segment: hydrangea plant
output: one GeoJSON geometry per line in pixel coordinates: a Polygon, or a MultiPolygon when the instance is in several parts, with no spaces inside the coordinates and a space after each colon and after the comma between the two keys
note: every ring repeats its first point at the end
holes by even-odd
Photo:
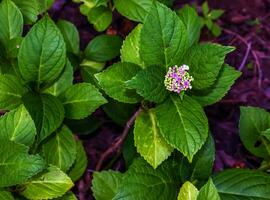
{"type": "Polygon", "coordinates": [[[108,96],[120,102],[132,104],[142,103],[143,111],[137,118],[135,122],[134,135],[135,145],[137,150],[146,161],[155,168],[168,158],[174,149],[178,150],[191,162],[194,156],[201,148],[207,139],[209,130],[207,118],[203,110],[203,106],[210,105],[220,100],[227,92],[236,79],[240,76],[240,73],[224,63],[226,55],[235,49],[229,46],[223,46],[211,43],[198,43],[200,35],[200,20],[196,12],[193,8],[187,6],[179,11],[179,16],[173,11],[161,3],[154,2],[148,14],[144,18],[125,39],[121,51],[121,62],[115,64],[100,73],[95,75],[101,87],[108,96]]]}
{"type": "Polygon", "coordinates": [[[72,199],[76,199],[75,195],[69,191],[85,171],[87,164],[87,157],[81,142],[75,138],[72,132],[65,123],[64,119],[80,120],[86,118],[100,106],[107,102],[95,86],[89,83],[81,83],[73,84],[73,66],[67,57],[68,49],[79,49],[78,43],[66,43],[62,33],[56,25],[47,14],[36,23],[26,35],[22,36],[24,21],[24,16],[17,5],[17,1],[3,0],[0,4],[0,77],[0,111],[5,114],[0,118],[0,141],[1,145],[0,152],[0,199],[13,199],[12,193],[20,198],[33,199],[53,199],[58,197],[72,199]]]}

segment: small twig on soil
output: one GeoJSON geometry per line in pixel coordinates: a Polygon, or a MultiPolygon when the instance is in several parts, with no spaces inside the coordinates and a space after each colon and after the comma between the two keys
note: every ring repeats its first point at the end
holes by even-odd
{"type": "MultiPolygon", "coordinates": [[[[262,76],[263,76],[260,63],[258,57],[256,53],[252,48],[251,46],[250,49],[250,50],[253,57],[258,70],[258,85],[259,89],[261,89],[262,83],[262,76]]],[[[247,40],[243,37],[237,33],[234,32],[230,30],[223,28],[223,31],[228,34],[236,36],[239,40],[243,42],[247,47],[248,49],[249,44],[247,40]]]]}
{"type": "Polygon", "coordinates": [[[104,162],[108,156],[119,149],[122,145],[127,136],[130,129],[134,123],[137,116],[141,113],[142,109],[143,108],[139,108],[133,115],[126,124],[126,125],[121,136],[118,137],[113,145],[102,154],[101,157],[98,162],[96,166],[96,171],[100,171],[102,167],[104,162]]]}
{"type": "Polygon", "coordinates": [[[247,46],[247,49],[244,57],[241,63],[241,64],[238,69],[240,71],[242,71],[245,65],[249,54],[251,49],[251,42],[249,42],[247,46]]]}

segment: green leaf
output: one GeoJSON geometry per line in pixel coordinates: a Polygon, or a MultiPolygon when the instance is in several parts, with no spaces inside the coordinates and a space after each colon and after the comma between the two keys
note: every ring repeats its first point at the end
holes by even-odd
{"type": "Polygon", "coordinates": [[[216,10],[212,10],[208,15],[209,18],[213,20],[215,20],[219,18],[223,15],[224,11],[225,10],[218,9],[214,9],[216,10]]]}
{"type": "Polygon", "coordinates": [[[50,94],[54,96],[58,96],[64,92],[70,87],[72,86],[73,82],[73,68],[70,62],[67,60],[65,68],[61,75],[58,79],[51,87],[47,88],[44,92],[50,94]]]}
{"type": "Polygon", "coordinates": [[[27,146],[20,144],[7,140],[0,140],[1,145],[0,152],[0,188],[3,187],[7,187],[22,183],[28,179],[42,170],[43,170],[45,164],[42,158],[38,155],[30,155],[28,154],[28,150],[29,150],[27,146]]]}
{"type": "Polygon", "coordinates": [[[28,91],[26,87],[24,87],[20,79],[15,76],[11,75],[0,75],[0,110],[4,109],[5,110],[10,110],[15,108],[22,104],[22,100],[21,99],[24,94],[28,91]]]}
{"type": "Polygon", "coordinates": [[[211,26],[211,31],[214,36],[217,37],[221,35],[222,31],[221,27],[216,23],[213,23],[212,28],[211,26]]]}
{"type": "Polygon", "coordinates": [[[84,173],[87,167],[88,159],[87,161],[87,156],[83,146],[81,142],[77,140],[76,143],[76,159],[74,164],[68,174],[69,176],[72,180],[74,182],[80,179],[81,177],[84,173]]]}
{"type": "Polygon", "coordinates": [[[201,106],[193,99],[186,95],[184,97],[182,101],[179,96],[175,96],[171,95],[163,104],[157,106],[156,111],[157,119],[162,135],[168,143],[177,149],[188,158],[191,163],[193,157],[206,141],[208,134],[208,123],[207,118],[201,106]]]}
{"type": "Polygon", "coordinates": [[[134,200],[145,199],[147,196],[147,200],[157,200],[157,199],[161,200],[176,199],[177,197],[177,191],[180,185],[178,170],[179,165],[175,163],[172,159],[166,161],[156,169],[153,169],[147,162],[142,159],[136,159],[124,175],[123,180],[119,187],[116,195],[112,200],[118,200],[123,199],[134,200]]]}
{"type": "Polygon", "coordinates": [[[135,90],[128,89],[126,86],[126,82],[136,75],[141,69],[139,66],[131,63],[116,63],[108,68],[102,72],[95,75],[100,85],[107,95],[116,100],[125,103],[136,103],[140,101],[140,96],[136,94],[135,90]]]}
{"type": "Polygon", "coordinates": [[[136,89],[137,93],[139,94],[147,100],[151,101],[152,102],[159,103],[163,101],[168,96],[168,92],[165,87],[164,82],[164,78],[166,73],[164,69],[158,66],[151,66],[141,71],[134,77],[130,80],[126,82],[128,87],[132,89],[136,89]]]}
{"type": "Polygon", "coordinates": [[[14,197],[13,197],[11,192],[6,191],[2,190],[0,190],[0,199],[5,200],[14,200],[14,197]]]}
{"type": "Polygon", "coordinates": [[[63,106],[59,100],[55,97],[51,95],[47,94],[42,94],[40,95],[32,93],[29,93],[23,97],[23,101],[26,108],[30,114],[35,123],[38,135],[37,136],[38,141],[40,142],[46,138],[58,128],[62,124],[64,117],[64,110],[63,106]]]}
{"type": "Polygon", "coordinates": [[[157,125],[156,117],[154,109],[149,109],[151,110],[141,112],[139,116],[136,118],[134,130],[134,135],[135,145],[137,148],[137,150],[141,155],[153,168],[157,168],[161,163],[169,157],[173,150],[173,148],[166,143],[162,136],[161,137],[160,131],[157,125]]]}
{"type": "Polygon", "coordinates": [[[216,188],[211,178],[210,178],[206,184],[200,189],[199,194],[197,198],[197,200],[220,200],[220,198],[216,188]]]}
{"type": "Polygon", "coordinates": [[[123,147],[123,157],[125,161],[125,164],[126,168],[130,168],[129,167],[133,162],[133,160],[137,157],[139,157],[139,153],[138,155],[137,150],[134,144],[134,133],[133,129],[130,129],[130,130],[126,139],[124,142],[123,147]]]}
{"type": "Polygon", "coordinates": [[[224,97],[236,80],[236,79],[240,77],[241,73],[233,68],[226,64],[224,64],[221,70],[217,79],[213,85],[213,86],[208,89],[201,90],[197,91],[194,91],[192,97],[198,101],[202,106],[205,106],[213,104],[219,101],[224,97]]]}
{"type": "Polygon", "coordinates": [[[241,140],[248,151],[249,151],[256,156],[265,158],[269,157],[269,155],[261,139],[262,135],[262,131],[264,131],[270,127],[270,114],[264,110],[260,108],[250,107],[241,107],[241,112],[239,126],[240,132],[240,136],[241,140]]]}
{"type": "Polygon", "coordinates": [[[206,0],[202,5],[202,11],[205,17],[206,15],[207,17],[208,11],[209,13],[209,8],[208,3],[206,0]]]}
{"type": "Polygon", "coordinates": [[[53,4],[55,0],[38,0],[39,6],[39,12],[42,13],[46,12],[53,4]]]}
{"type": "Polygon", "coordinates": [[[129,34],[125,39],[124,41],[120,53],[121,51],[121,61],[124,62],[128,62],[136,64],[142,67],[144,67],[144,63],[141,58],[139,51],[140,47],[140,37],[142,26],[142,24],[138,24],[129,34]]]}
{"type": "Polygon", "coordinates": [[[252,170],[244,169],[230,169],[232,170],[227,170],[223,172],[218,173],[213,179],[215,185],[222,200],[233,200],[231,199],[240,200],[248,200],[246,199],[255,200],[270,200],[270,177],[268,174],[252,170]]]}
{"type": "Polygon", "coordinates": [[[139,0],[141,1],[133,0],[128,0],[130,1],[122,0],[114,0],[114,4],[118,12],[122,15],[126,17],[131,20],[139,22],[143,22],[148,13],[151,9],[154,2],[154,0],[139,0]]]}
{"type": "Polygon", "coordinates": [[[0,42],[4,44],[5,45],[7,45],[9,41],[10,40],[17,37],[21,36],[23,31],[23,17],[18,7],[10,0],[3,0],[0,4],[0,28],[1,26],[0,35],[0,42]]]}
{"type": "Polygon", "coordinates": [[[61,33],[52,20],[47,15],[43,18],[36,24],[33,27],[23,40],[21,46],[18,57],[19,68],[22,76],[26,81],[31,82],[36,82],[38,89],[53,82],[61,73],[65,65],[66,61],[66,48],[64,40],[61,33]],[[31,52],[31,54],[28,53],[31,52]]]}
{"type": "Polygon", "coordinates": [[[189,42],[189,46],[191,46],[199,41],[201,29],[201,22],[199,17],[195,9],[187,5],[178,11],[178,13],[180,18],[186,27],[188,35],[189,42]]]}
{"type": "Polygon", "coordinates": [[[90,23],[94,25],[95,30],[101,32],[107,29],[111,23],[112,21],[112,12],[108,7],[102,6],[98,6],[100,7],[95,7],[91,9],[87,15],[87,18],[90,23]]]}
{"type": "Polygon", "coordinates": [[[52,137],[48,138],[42,145],[42,154],[48,164],[52,164],[60,169],[64,172],[65,172],[71,167],[74,162],[76,158],[76,143],[74,137],[72,133],[66,126],[62,126],[60,130],[59,128],[52,137]]]}
{"type": "Polygon", "coordinates": [[[155,3],[147,17],[142,28],[141,33],[141,43],[140,54],[142,58],[146,65],[161,65],[165,67],[172,65],[180,64],[188,47],[189,40],[187,35],[187,31],[185,26],[176,13],[171,10],[162,4],[158,3],[155,3]]]}
{"type": "Polygon", "coordinates": [[[211,135],[209,133],[209,136],[203,146],[194,157],[191,164],[186,158],[182,157],[182,159],[180,169],[180,173],[182,181],[184,182],[188,180],[192,182],[197,182],[197,185],[201,185],[201,183],[205,183],[211,175],[215,158],[215,146],[214,141],[211,135]]]}
{"type": "Polygon", "coordinates": [[[8,42],[10,43],[7,43],[6,47],[6,51],[7,57],[12,59],[13,58],[17,58],[17,57],[21,43],[23,38],[21,37],[17,37],[12,39],[8,42]]]}
{"type": "Polygon", "coordinates": [[[31,24],[35,22],[38,18],[39,11],[39,7],[38,0],[12,0],[20,10],[22,13],[24,20],[25,23],[27,24],[31,24]]]}
{"type": "Polygon", "coordinates": [[[54,200],[77,200],[77,198],[74,193],[73,193],[69,191],[70,192],[68,192],[63,196],[56,199],[54,200]]]}
{"type": "Polygon", "coordinates": [[[93,194],[96,200],[106,200],[113,199],[114,195],[115,196],[123,177],[123,173],[122,175],[121,173],[116,171],[108,170],[109,171],[95,172],[94,171],[93,177],[92,188],[93,194]]]}
{"type": "Polygon", "coordinates": [[[114,122],[123,127],[125,126],[127,121],[131,118],[131,116],[135,113],[136,109],[135,105],[131,104],[127,104],[116,101],[112,99],[109,99],[109,102],[106,104],[102,106],[102,107],[105,112],[114,122]]]}
{"type": "Polygon", "coordinates": [[[227,54],[234,50],[234,47],[217,45],[217,44],[206,43],[204,44],[194,45],[186,54],[184,60],[184,64],[188,65],[190,68],[190,74],[193,76],[194,80],[192,83],[193,88],[198,90],[207,88],[213,85],[214,84],[223,65],[226,54],[227,54]]]}
{"type": "Polygon", "coordinates": [[[35,124],[30,115],[23,105],[22,105],[16,109],[11,111],[0,118],[0,140],[8,140],[12,141],[29,146],[33,144],[35,138],[36,132],[35,124]]]}
{"type": "Polygon", "coordinates": [[[84,53],[87,59],[88,59],[99,62],[105,62],[110,60],[118,56],[119,54],[122,43],[122,39],[118,36],[108,35],[103,34],[96,37],[92,40],[90,42],[86,48],[84,53]]]}
{"type": "Polygon", "coordinates": [[[66,44],[67,52],[70,52],[76,55],[79,54],[80,50],[80,44],[79,33],[75,25],[68,21],[64,20],[60,20],[57,22],[57,26],[60,30],[63,36],[64,40],[66,44]]]}
{"type": "Polygon", "coordinates": [[[182,186],[178,195],[178,196],[177,200],[196,200],[199,192],[195,186],[191,183],[187,181],[188,182],[185,182],[182,186]]]}
{"type": "Polygon", "coordinates": [[[65,108],[66,113],[66,117],[70,119],[81,119],[86,117],[92,113],[100,106],[108,102],[106,100],[99,91],[94,86],[89,83],[78,83],[68,88],[60,97],[61,100],[65,108]]]}
{"type": "Polygon", "coordinates": [[[59,197],[64,195],[73,185],[73,184],[70,178],[58,168],[53,166],[50,166],[47,171],[40,175],[39,176],[27,181],[22,185],[21,186],[23,190],[20,194],[29,199],[50,199],[59,197]]]}

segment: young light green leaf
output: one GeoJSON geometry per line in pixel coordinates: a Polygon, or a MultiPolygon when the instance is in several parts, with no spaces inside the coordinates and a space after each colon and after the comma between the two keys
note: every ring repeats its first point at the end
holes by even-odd
{"type": "Polygon", "coordinates": [[[189,42],[189,46],[191,46],[199,41],[201,28],[201,22],[199,17],[195,9],[187,5],[178,11],[178,13],[180,18],[186,27],[188,35],[189,42]]]}
{"type": "Polygon", "coordinates": [[[143,22],[149,11],[150,11],[155,0],[139,0],[141,1],[133,0],[128,0],[130,1],[122,0],[114,0],[114,4],[118,12],[122,15],[126,17],[131,20],[139,22],[143,22]]]}
{"type": "Polygon", "coordinates": [[[22,76],[26,81],[31,82],[35,82],[38,89],[53,82],[54,80],[58,78],[62,71],[65,65],[66,61],[66,48],[65,43],[63,37],[61,33],[52,20],[47,15],[37,23],[33,27],[23,40],[19,52],[18,58],[19,68],[22,76]],[[28,53],[31,52],[31,54],[28,53]]]}
{"type": "Polygon", "coordinates": [[[22,0],[12,0],[20,10],[21,11],[23,15],[24,21],[27,24],[31,24],[35,22],[38,18],[39,11],[39,7],[38,0],[26,0],[28,1],[22,0]]]}
{"type": "Polygon", "coordinates": [[[218,193],[216,188],[211,178],[210,178],[206,184],[201,188],[198,195],[197,200],[221,200],[218,193]]]}
{"type": "Polygon", "coordinates": [[[59,100],[55,97],[51,95],[47,94],[43,94],[39,95],[31,93],[29,93],[23,97],[23,101],[26,108],[30,114],[35,123],[38,135],[37,134],[37,138],[40,142],[46,138],[58,128],[62,124],[64,117],[64,110],[63,106],[59,100]]]}
{"type": "Polygon", "coordinates": [[[0,190],[0,199],[5,200],[14,200],[14,197],[13,197],[11,192],[3,190],[0,190]]]}
{"type": "Polygon", "coordinates": [[[29,150],[27,146],[20,144],[7,140],[0,140],[1,145],[0,152],[0,187],[7,187],[22,183],[31,177],[43,170],[45,164],[42,158],[38,155],[29,155],[28,152],[29,150]]]}
{"type": "Polygon", "coordinates": [[[156,117],[154,109],[151,109],[147,111],[144,111],[136,118],[134,130],[134,135],[135,145],[137,148],[137,150],[141,155],[153,168],[157,168],[161,163],[169,157],[173,150],[173,148],[167,144],[163,138],[160,133],[159,127],[157,125],[156,117]]]}
{"type": "Polygon", "coordinates": [[[188,47],[189,39],[188,39],[186,27],[177,15],[171,10],[164,5],[159,3],[155,3],[150,12],[146,18],[143,26],[141,32],[141,37],[140,54],[142,58],[146,65],[163,65],[164,67],[168,67],[172,65],[180,64],[188,47]]]}
{"type": "Polygon", "coordinates": [[[260,108],[250,107],[241,107],[241,112],[239,126],[240,132],[240,136],[241,140],[246,148],[253,154],[259,157],[267,158],[269,155],[264,145],[261,141],[262,133],[262,131],[264,131],[270,127],[270,114],[266,111],[260,108]],[[259,143],[259,145],[256,144],[259,143]]]}
{"type": "Polygon", "coordinates": [[[76,143],[73,135],[71,131],[66,126],[62,126],[60,130],[59,128],[55,133],[42,144],[42,154],[48,164],[52,164],[60,169],[64,172],[66,172],[71,167],[74,162],[76,158],[76,143]]]}
{"type": "Polygon", "coordinates": [[[17,37],[21,36],[23,31],[23,17],[18,7],[10,0],[3,0],[0,4],[0,28],[1,26],[0,35],[0,42],[5,45],[7,45],[10,40],[17,37]]]}
{"type": "Polygon", "coordinates": [[[207,88],[213,85],[217,78],[222,66],[223,65],[226,54],[227,54],[234,50],[234,48],[229,46],[223,46],[215,44],[207,43],[206,44],[202,44],[196,45],[189,49],[185,56],[183,63],[188,65],[190,68],[190,74],[193,76],[194,80],[192,83],[192,87],[199,90],[207,88]]]}
{"type": "Polygon", "coordinates": [[[122,182],[123,174],[122,174],[119,172],[110,170],[108,171],[96,172],[93,174],[93,178],[92,187],[93,194],[96,200],[106,200],[113,199],[116,194],[117,191],[121,182],[122,182]]]}
{"type": "Polygon", "coordinates": [[[60,97],[61,100],[65,108],[66,117],[70,119],[81,119],[86,117],[92,113],[100,106],[106,103],[107,103],[107,101],[98,90],[94,86],[89,83],[80,83],[72,86],[67,89],[60,97]]]}
{"type": "Polygon", "coordinates": [[[124,41],[120,53],[121,51],[121,61],[124,62],[128,62],[136,64],[142,67],[144,67],[144,63],[141,58],[139,51],[140,47],[140,37],[142,26],[142,24],[138,24],[125,39],[124,41]]]}
{"type": "Polygon", "coordinates": [[[177,170],[179,166],[172,158],[166,161],[156,169],[153,169],[147,162],[142,159],[136,159],[124,175],[122,182],[119,187],[116,196],[112,199],[115,200],[125,199],[132,200],[145,199],[146,196],[148,200],[157,200],[157,199],[161,200],[176,199],[177,197],[177,191],[180,185],[179,174],[177,170]]]}
{"type": "Polygon", "coordinates": [[[69,191],[70,192],[67,192],[64,196],[54,199],[55,200],[77,200],[77,198],[74,193],[73,193],[69,191]]]}
{"type": "Polygon", "coordinates": [[[191,183],[187,181],[188,182],[185,182],[182,186],[178,195],[178,196],[177,200],[197,200],[197,197],[199,192],[195,186],[191,183]]]}
{"type": "Polygon", "coordinates": [[[65,68],[62,74],[54,84],[50,87],[45,90],[45,94],[46,93],[50,94],[54,96],[58,96],[64,92],[70,87],[72,86],[73,82],[73,68],[70,62],[67,60],[65,68]]]}
{"type": "Polygon", "coordinates": [[[206,0],[202,5],[202,11],[205,17],[206,15],[207,17],[208,11],[209,13],[209,8],[208,3],[206,0]]]}
{"type": "Polygon", "coordinates": [[[225,10],[218,9],[214,9],[216,10],[212,10],[208,15],[209,18],[213,20],[215,20],[219,18],[223,15],[224,11],[225,10]]]}
{"type": "Polygon", "coordinates": [[[137,93],[146,99],[152,102],[159,103],[163,101],[168,96],[168,92],[165,87],[164,83],[165,73],[166,75],[165,69],[159,66],[154,65],[149,67],[148,67],[139,72],[137,75],[130,80],[126,82],[127,86],[133,89],[136,89],[137,93]]]}
{"type": "Polygon", "coordinates": [[[35,124],[30,115],[26,109],[22,104],[21,106],[16,109],[11,111],[0,118],[0,140],[8,140],[12,141],[29,146],[32,145],[33,142],[35,138],[36,132],[35,124]]]}
{"type": "Polygon", "coordinates": [[[27,93],[28,89],[27,88],[23,86],[23,84],[20,79],[15,76],[5,74],[7,75],[0,75],[0,110],[10,110],[15,108],[21,104],[22,104],[22,100],[21,99],[24,94],[27,93]]]}
{"type": "Polygon", "coordinates": [[[218,173],[215,177],[214,175],[213,181],[215,185],[222,200],[232,200],[230,199],[245,200],[249,199],[256,200],[270,200],[270,177],[268,174],[260,172],[254,170],[242,169],[232,169],[228,170],[218,173]]]}
{"type": "Polygon", "coordinates": [[[106,35],[103,34],[96,37],[92,40],[90,42],[86,48],[84,53],[87,59],[99,62],[105,62],[110,60],[118,56],[119,54],[122,43],[122,39],[118,36],[106,35]]]}
{"type": "Polygon", "coordinates": [[[100,85],[107,95],[116,100],[125,103],[136,103],[140,101],[140,96],[136,94],[136,90],[128,89],[126,85],[126,82],[136,75],[141,69],[139,66],[131,63],[116,63],[108,68],[102,72],[95,75],[100,85]]]}
{"type": "Polygon", "coordinates": [[[94,25],[95,30],[101,32],[107,29],[110,24],[111,24],[112,20],[112,12],[108,7],[102,6],[98,6],[100,7],[95,7],[90,10],[87,16],[89,22],[94,25]]]}
{"type": "Polygon", "coordinates": [[[37,177],[36,177],[25,182],[21,185],[22,190],[20,194],[29,199],[37,200],[40,199],[50,199],[59,197],[64,195],[73,185],[73,183],[69,177],[59,169],[58,168],[54,166],[50,166],[47,171],[37,177]]]}
{"type": "Polygon", "coordinates": [[[236,80],[241,74],[242,73],[238,71],[226,64],[224,64],[215,83],[214,82],[213,86],[207,89],[202,90],[194,91],[194,95],[191,96],[198,101],[202,106],[205,106],[213,104],[217,102],[222,99],[236,80]]]}
{"type": "Polygon", "coordinates": [[[81,177],[84,173],[87,167],[87,156],[83,146],[81,142],[77,140],[76,143],[76,157],[75,162],[68,174],[70,178],[71,178],[73,182],[75,182],[81,178],[81,177]]]}
{"type": "Polygon", "coordinates": [[[189,163],[187,159],[183,157],[181,162],[180,169],[180,173],[182,181],[184,182],[188,180],[192,182],[196,181],[199,186],[202,182],[204,184],[205,181],[211,176],[214,162],[215,158],[215,146],[214,141],[211,135],[209,133],[209,136],[203,146],[194,157],[192,161],[192,163],[189,163]]]}
{"type": "Polygon", "coordinates": [[[60,30],[62,34],[66,44],[67,52],[68,52],[72,53],[76,55],[79,54],[80,48],[79,33],[75,25],[68,21],[64,20],[60,20],[57,22],[57,26],[60,30]]]}
{"type": "Polygon", "coordinates": [[[193,99],[186,95],[184,96],[183,100],[178,96],[171,95],[163,104],[157,106],[156,111],[157,119],[162,135],[168,143],[179,150],[183,154],[187,157],[191,163],[193,157],[206,141],[208,134],[208,123],[207,118],[201,106],[193,99]]]}

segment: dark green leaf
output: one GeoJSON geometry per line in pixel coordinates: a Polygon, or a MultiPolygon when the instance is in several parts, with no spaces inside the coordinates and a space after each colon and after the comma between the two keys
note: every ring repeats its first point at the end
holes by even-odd
{"type": "Polygon", "coordinates": [[[119,54],[122,43],[122,39],[118,36],[106,35],[100,35],[91,40],[91,41],[86,48],[84,53],[85,53],[86,58],[87,58],[94,61],[101,62],[105,62],[110,60],[118,56],[119,54]]]}
{"type": "Polygon", "coordinates": [[[200,104],[185,94],[183,101],[179,96],[175,96],[171,95],[163,104],[157,106],[156,111],[157,119],[162,135],[168,143],[177,149],[183,154],[187,157],[190,162],[192,161],[193,157],[206,141],[208,134],[208,121],[206,116],[200,104]]]}
{"type": "Polygon", "coordinates": [[[265,157],[263,158],[269,157],[269,155],[262,141],[261,142],[261,137],[262,131],[264,131],[270,127],[270,114],[264,110],[260,108],[250,107],[241,107],[241,112],[239,126],[240,132],[240,136],[241,140],[246,148],[253,154],[260,157],[265,157]]]}
{"type": "Polygon", "coordinates": [[[126,85],[126,82],[136,75],[141,69],[139,66],[131,63],[116,63],[108,68],[102,72],[95,75],[100,85],[107,95],[116,100],[125,103],[136,103],[140,101],[140,96],[136,94],[136,90],[128,89],[126,85]]]}
{"type": "Polygon", "coordinates": [[[184,24],[176,14],[176,13],[171,10],[162,4],[156,2],[147,16],[141,31],[141,39],[140,54],[142,58],[146,65],[163,65],[164,67],[168,67],[172,65],[180,64],[188,47],[189,41],[186,28],[184,24]]]}
{"type": "Polygon", "coordinates": [[[0,157],[0,187],[7,187],[22,183],[34,175],[40,172],[44,168],[45,164],[42,158],[38,155],[29,155],[28,152],[29,150],[27,146],[20,144],[7,140],[1,140],[0,157]]]}
{"type": "Polygon", "coordinates": [[[151,10],[154,0],[139,0],[141,1],[133,0],[128,0],[130,1],[122,0],[114,0],[114,4],[118,12],[122,15],[126,17],[131,20],[139,22],[143,22],[149,11],[151,10]]]}
{"type": "Polygon", "coordinates": [[[227,170],[223,172],[218,173],[213,179],[215,185],[222,200],[270,200],[270,177],[268,174],[252,170],[244,169],[230,169],[232,170],[227,170]]]}
{"type": "Polygon", "coordinates": [[[38,89],[42,87],[51,83],[57,79],[61,73],[65,65],[66,61],[66,48],[64,40],[61,33],[52,20],[47,15],[37,23],[33,27],[23,40],[19,53],[18,57],[19,67],[21,74],[24,79],[29,82],[35,82],[38,89]]]}
{"type": "Polygon", "coordinates": [[[82,119],[86,117],[92,113],[100,106],[106,103],[107,103],[107,101],[98,90],[94,86],[89,83],[78,83],[68,88],[60,97],[61,100],[65,108],[66,117],[70,119],[82,119]]]}
{"type": "Polygon", "coordinates": [[[110,24],[111,24],[112,20],[112,14],[111,10],[107,7],[103,6],[98,6],[100,7],[95,7],[91,9],[87,15],[88,21],[92,24],[94,25],[95,30],[101,32],[107,29],[110,24]]]}
{"type": "Polygon", "coordinates": [[[92,188],[93,194],[96,200],[111,200],[115,196],[120,184],[122,180],[123,174],[120,173],[120,172],[109,170],[110,171],[95,172],[93,176],[92,188]]]}
{"type": "Polygon", "coordinates": [[[39,141],[41,141],[45,139],[46,138],[58,128],[62,124],[64,117],[64,110],[63,106],[59,100],[55,97],[51,95],[47,94],[38,95],[33,93],[29,93],[23,97],[23,101],[26,108],[30,114],[35,123],[37,130],[38,135],[37,136],[39,141]]]}
{"type": "Polygon", "coordinates": [[[158,66],[151,66],[141,71],[134,77],[130,80],[126,82],[128,87],[132,89],[136,89],[136,90],[139,95],[152,102],[159,103],[163,101],[167,96],[168,92],[165,87],[164,82],[165,72],[164,68],[162,68],[158,66]]]}
{"type": "Polygon", "coordinates": [[[27,24],[31,24],[35,22],[38,18],[39,11],[39,7],[38,0],[11,0],[15,3],[22,13],[24,18],[24,22],[27,24]]]}
{"type": "Polygon", "coordinates": [[[58,130],[42,144],[42,154],[48,164],[52,164],[60,169],[65,172],[71,167],[74,162],[76,158],[76,143],[74,137],[72,133],[66,126],[62,126],[61,129],[58,130]]]}
{"type": "Polygon", "coordinates": [[[75,25],[68,21],[64,20],[59,20],[57,23],[57,25],[61,32],[64,38],[66,45],[67,51],[72,53],[75,54],[79,54],[80,48],[79,33],[75,25]]]}

